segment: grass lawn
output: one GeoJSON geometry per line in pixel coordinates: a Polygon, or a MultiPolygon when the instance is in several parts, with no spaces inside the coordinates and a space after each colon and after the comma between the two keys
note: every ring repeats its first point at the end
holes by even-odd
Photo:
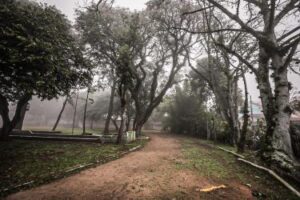
{"type": "Polygon", "coordinates": [[[47,141],[12,140],[12,141],[0,143],[0,189],[0,197],[16,191],[19,189],[12,189],[12,187],[29,182],[34,181],[34,183],[27,186],[27,188],[42,184],[63,176],[66,175],[64,172],[79,166],[95,162],[104,163],[120,157],[121,153],[139,145],[144,145],[146,141],[144,140],[138,140],[133,143],[122,145],[90,143],[67,142],[47,141]],[[2,191],[9,187],[10,191],[2,191]]]}
{"type": "MultiPolygon", "coordinates": [[[[287,189],[280,183],[272,177],[265,172],[259,170],[240,162],[232,155],[228,153],[212,147],[206,145],[206,142],[197,140],[191,138],[187,138],[182,146],[182,150],[184,157],[189,161],[185,163],[177,163],[176,166],[179,169],[186,168],[190,169],[195,170],[203,177],[207,177],[211,180],[229,185],[233,182],[238,182],[243,184],[249,186],[253,194],[258,199],[268,199],[289,200],[298,199],[292,192],[287,189]]],[[[209,196],[204,196],[208,194],[203,193],[203,199],[209,199],[209,196]]],[[[230,149],[228,145],[226,149],[230,149]]]]}

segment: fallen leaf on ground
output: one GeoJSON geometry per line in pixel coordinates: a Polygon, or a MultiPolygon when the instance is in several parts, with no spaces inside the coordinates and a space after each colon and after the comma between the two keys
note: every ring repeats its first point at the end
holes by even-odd
{"type": "Polygon", "coordinates": [[[226,186],[224,185],[220,185],[218,186],[212,186],[208,188],[206,188],[199,190],[202,192],[209,192],[219,189],[226,188],[226,186]]]}

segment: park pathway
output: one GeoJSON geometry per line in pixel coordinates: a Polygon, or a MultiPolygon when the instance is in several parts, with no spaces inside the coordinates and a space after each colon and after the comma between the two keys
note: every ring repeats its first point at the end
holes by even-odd
{"type": "MultiPolygon", "coordinates": [[[[213,181],[199,175],[194,171],[186,169],[180,169],[176,168],[176,163],[185,161],[181,153],[181,139],[172,137],[168,135],[156,133],[150,134],[151,140],[143,149],[129,154],[120,159],[101,165],[97,167],[85,170],[75,175],[29,190],[24,191],[11,195],[6,199],[34,200],[51,199],[55,200],[62,199],[98,199],[109,200],[118,199],[122,200],[131,199],[199,199],[200,195],[199,188],[209,187],[213,181]]],[[[240,191],[238,190],[230,194],[230,199],[251,199],[251,192],[247,191],[240,191]]],[[[219,196],[211,196],[211,199],[223,199],[227,194],[219,196]]]]}

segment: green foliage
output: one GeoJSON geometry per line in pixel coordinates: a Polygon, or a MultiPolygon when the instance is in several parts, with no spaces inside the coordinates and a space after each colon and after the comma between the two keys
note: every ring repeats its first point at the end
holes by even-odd
{"type": "Polygon", "coordinates": [[[49,99],[68,94],[73,87],[80,85],[86,85],[91,79],[91,68],[84,56],[72,32],[70,23],[67,20],[55,7],[43,5],[27,1],[6,0],[8,1],[1,1],[0,8],[0,31],[1,35],[0,40],[0,93],[10,101],[15,101],[25,94],[36,95],[43,99],[49,99]]]}
{"type": "MultiPolygon", "coordinates": [[[[77,9],[76,29],[82,34],[82,43],[90,47],[88,51],[90,57],[94,58],[98,64],[102,66],[100,70],[103,74],[105,74],[113,72],[113,77],[121,84],[125,84],[129,88],[132,84],[132,76],[131,71],[137,54],[143,46],[138,46],[141,39],[138,34],[139,14],[134,14],[125,9],[117,8],[108,8],[104,5],[99,12],[96,12],[92,9],[82,11],[77,9]]],[[[89,7],[94,8],[93,4],[89,7]]]]}
{"type": "MultiPolygon", "coordinates": [[[[176,88],[176,92],[169,106],[166,110],[168,114],[164,127],[170,127],[170,130],[172,133],[203,136],[206,135],[206,126],[207,120],[210,120],[210,114],[206,111],[206,107],[204,103],[201,99],[205,99],[205,97],[199,99],[199,94],[193,90],[189,82],[186,81],[183,87],[177,86],[176,88]]],[[[203,93],[200,94],[203,95],[203,93]]]]}

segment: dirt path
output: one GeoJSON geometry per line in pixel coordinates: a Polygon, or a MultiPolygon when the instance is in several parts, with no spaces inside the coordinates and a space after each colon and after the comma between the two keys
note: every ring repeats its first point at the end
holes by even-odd
{"type": "MultiPolygon", "coordinates": [[[[151,134],[151,141],[141,150],[130,154],[122,158],[94,168],[86,170],[70,177],[56,181],[52,183],[29,190],[17,193],[10,196],[6,199],[56,199],[127,199],[199,199],[201,196],[198,188],[203,188],[208,187],[214,184],[213,180],[208,180],[204,177],[200,177],[194,172],[190,170],[177,170],[174,163],[186,161],[182,157],[180,149],[180,140],[166,135],[156,134],[151,134]]],[[[251,192],[243,187],[238,185],[236,190],[229,191],[228,197],[225,190],[209,197],[204,199],[224,199],[230,197],[229,199],[251,199],[251,192]]]]}

